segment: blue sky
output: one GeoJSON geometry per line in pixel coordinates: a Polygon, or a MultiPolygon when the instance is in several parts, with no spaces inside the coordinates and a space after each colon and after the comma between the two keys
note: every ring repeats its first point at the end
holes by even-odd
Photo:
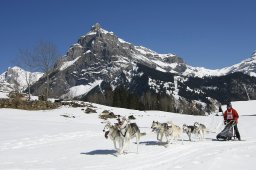
{"type": "Polygon", "coordinates": [[[256,1],[252,0],[162,0],[155,1],[143,0],[99,0],[95,1],[77,0],[1,0],[0,5],[0,56],[1,60],[0,65],[0,73],[6,70],[8,66],[13,66],[18,56],[18,49],[31,48],[38,42],[42,40],[53,42],[58,47],[61,54],[65,54],[70,45],[76,42],[80,36],[87,33],[90,29],[92,25],[98,22],[108,31],[112,31],[119,37],[136,45],[141,45],[160,53],[173,53],[183,58],[185,62],[193,66],[201,66],[212,69],[230,66],[250,57],[254,50],[256,50],[256,1]]]}

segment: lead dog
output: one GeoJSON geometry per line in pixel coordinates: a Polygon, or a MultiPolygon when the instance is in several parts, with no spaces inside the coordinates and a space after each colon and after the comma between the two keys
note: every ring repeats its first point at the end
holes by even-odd
{"type": "Polygon", "coordinates": [[[116,125],[111,125],[111,123],[109,122],[107,122],[103,130],[104,133],[105,131],[105,137],[108,138],[113,141],[114,147],[119,153],[120,151],[123,147],[123,138],[121,136],[120,131],[116,125]],[[117,148],[116,143],[118,143],[119,147],[120,148],[117,148]]]}
{"type": "Polygon", "coordinates": [[[141,136],[145,135],[144,133],[140,133],[140,129],[138,127],[136,123],[130,123],[129,120],[125,119],[123,119],[122,124],[119,128],[120,130],[120,135],[123,140],[123,145],[121,151],[120,149],[120,154],[124,153],[124,151],[128,146],[129,145],[132,138],[136,137],[137,149],[137,154],[138,152],[138,151],[140,139],[141,136]]]}

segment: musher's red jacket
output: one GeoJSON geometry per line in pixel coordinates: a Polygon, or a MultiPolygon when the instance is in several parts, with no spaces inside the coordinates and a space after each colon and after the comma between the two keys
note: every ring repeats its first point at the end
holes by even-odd
{"type": "Polygon", "coordinates": [[[232,108],[228,109],[227,109],[224,114],[224,118],[225,122],[227,120],[235,120],[237,124],[238,122],[238,120],[239,116],[236,110],[232,108]]]}

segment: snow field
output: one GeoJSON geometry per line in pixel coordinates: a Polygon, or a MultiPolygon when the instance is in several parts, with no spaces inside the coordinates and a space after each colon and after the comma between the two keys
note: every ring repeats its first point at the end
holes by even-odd
{"type": "Polygon", "coordinates": [[[238,126],[241,136],[246,141],[228,141],[222,142],[213,140],[222,129],[224,127],[222,117],[214,114],[207,116],[199,116],[183,115],[158,111],[141,111],[109,107],[95,104],[97,113],[91,114],[86,114],[79,108],[62,107],[58,109],[47,111],[29,111],[10,109],[0,109],[0,169],[94,169],[96,170],[105,169],[181,169],[195,170],[202,169],[225,169],[229,170],[244,169],[254,169],[254,163],[256,160],[256,141],[255,128],[256,116],[250,116],[255,106],[256,101],[251,101],[247,102],[236,102],[232,103],[235,109],[239,110],[240,117],[238,126]],[[146,136],[141,137],[138,155],[136,152],[136,147],[135,140],[132,140],[126,155],[118,155],[114,149],[113,143],[109,139],[105,139],[103,131],[104,123],[98,116],[104,110],[109,110],[117,114],[128,116],[132,114],[136,117],[135,121],[140,128],[141,132],[146,132],[146,136]],[[201,141],[194,137],[192,142],[188,141],[187,135],[183,133],[184,144],[180,141],[170,145],[167,147],[159,143],[156,139],[156,134],[151,132],[151,124],[153,120],[162,122],[171,121],[180,126],[184,123],[188,124],[192,124],[196,121],[205,124],[211,131],[218,132],[206,134],[205,139],[201,141]],[[71,115],[76,118],[68,118],[61,116],[65,114],[71,115]]]}

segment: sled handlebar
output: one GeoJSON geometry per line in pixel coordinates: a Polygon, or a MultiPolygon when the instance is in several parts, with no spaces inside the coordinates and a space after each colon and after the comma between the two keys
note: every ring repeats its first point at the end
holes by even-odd
{"type": "Polygon", "coordinates": [[[234,120],[225,120],[225,125],[230,124],[235,124],[237,122],[234,120]]]}

